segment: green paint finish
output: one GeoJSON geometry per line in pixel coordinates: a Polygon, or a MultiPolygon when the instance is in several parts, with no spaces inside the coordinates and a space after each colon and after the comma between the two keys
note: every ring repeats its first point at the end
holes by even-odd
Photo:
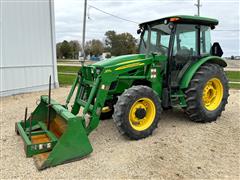
{"type": "Polygon", "coordinates": [[[217,19],[210,18],[206,17],[197,16],[183,15],[177,15],[176,16],[166,17],[169,18],[177,17],[181,19],[179,20],[186,21],[192,21],[192,23],[199,23],[203,22],[213,25],[218,25],[218,23],[219,23],[217,19]]]}
{"type": "Polygon", "coordinates": [[[170,20],[170,18],[179,18],[179,20],[174,23],[182,23],[201,24],[205,25],[214,26],[218,25],[218,23],[219,23],[217,19],[210,18],[206,17],[197,16],[181,15],[174,15],[176,16],[171,16],[158,19],[150,21],[145,22],[140,24],[140,26],[143,26],[147,24],[151,25],[154,24],[160,24],[164,23],[165,20],[170,20]]]}
{"type": "Polygon", "coordinates": [[[182,108],[187,106],[187,105],[184,92],[181,90],[179,90],[179,91],[171,95],[171,99],[175,100],[173,99],[177,100],[177,104],[173,105],[173,107],[177,107],[180,108],[178,107],[182,108]]]}
{"type": "Polygon", "coordinates": [[[226,67],[227,66],[226,62],[222,58],[215,56],[207,56],[209,57],[205,57],[201,59],[200,59],[190,67],[184,75],[180,83],[180,88],[183,89],[187,88],[192,78],[196,72],[200,67],[203,64],[208,62],[210,63],[214,63],[219,65],[223,67],[226,67]]]}
{"type": "MultiPolygon", "coordinates": [[[[73,118],[76,116],[74,115],[65,108],[60,104],[56,102],[57,101],[51,99],[51,105],[52,109],[54,109],[56,113],[57,114],[61,116],[64,120],[68,121],[68,119],[73,118]]],[[[48,96],[41,96],[41,101],[47,104],[48,102],[48,96]]]]}
{"type": "Polygon", "coordinates": [[[116,66],[118,66],[118,64],[134,60],[138,60],[137,61],[145,58],[145,55],[143,54],[136,54],[132,55],[124,55],[103,60],[96,63],[91,66],[100,67],[107,69],[107,67],[116,66]]]}
{"type": "Polygon", "coordinates": [[[54,166],[76,158],[81,158],[87,155],[92,152],[92,147],[87,136],[86,130],[83,125],[83,118],[76,116],[70,112],[60,104],[53,100],[51,100],[51,116],[50,120],[53,121],[57,116],[61,118],[66,127],[66,128],[58,138],[59,135],[47,129],[46,120],[48,108],[48,96],[41,96],[41,101],[40,103],[32,114],[32,135],[30,139],[29,134],[30,119],[28,119],[26,125],[26,129],[24,129],[24,122],[22,121],[16,123],[16,129],[23,139],[25,148],[26,156],[29,157],[34,156],[37,160],[38,154],[46,152],[50,152],[48,157],[41,164],[36,167],[39,169],[43,169],[47,167],[54,166]],[[42,133],[46,135],[50,140],[49,142],[33,143],[31,138],[42,133]]]}
{"type": "Polygon", "coordinates": [[[58,142],[50,153],[48,157],[39,169],[44,169],[48,167],[54,166],[73,160],[77,159],[82,158],[91,153],[93,150],[86,133],[84,128],[82,124],[82,119],[78,117],[74,117],[76,118],[70,118],[68,121],[68,125],[66,130],[59,140],[58,141],[58,142]]]}
{"type": "Polygon", "coordinates": [[[57,138],[52,134],[46,130],[44,130],[40,133],[32,133],[32,138],[35,135],[43,134],[47,134],[50,139],[50,141],[46,143],[44,143],[33,144],[30,139],[28,129],[26,132],[23,127],[24,127],[22,120],[21,122],[16,122],[16,128],[17,130],[21,136],[24,142],[24,149],[27,157],[32,157],[34,155],[49,151],[50,150],[54,147],[57,141],[57,138]],[[52,145],[48,148],[47,144],[49,143],[52,145]],[[40,150],[39,145],[41,144],[42,148],[40,150]]]}

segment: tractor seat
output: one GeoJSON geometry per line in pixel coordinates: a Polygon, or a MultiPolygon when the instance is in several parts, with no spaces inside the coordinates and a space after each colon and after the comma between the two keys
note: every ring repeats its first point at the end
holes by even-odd
{"type": "Polygon", "coordinates": [[[189,61],[193,55],[193,50],[192,48],[190,49],[185,48],[187,47],[182,47],[182,49],[178,51],[177,52],[174,59],[175,61],[175,65],[177,66],[181,66],[187,63],[187,61],[189,61]]]}

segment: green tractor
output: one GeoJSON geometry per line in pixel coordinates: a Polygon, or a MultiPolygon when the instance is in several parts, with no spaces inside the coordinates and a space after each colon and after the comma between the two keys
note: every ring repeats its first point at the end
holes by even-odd
{"type": "Polygon", "coordinates": [[[151,135],[158,124],[161,115],[162,109],[176,108],[182,108],[185,112],[189,119],[195,122],[210,122],[215,121],[221,114],[225,107],[229,95],[228,90],[228,81],[222,68],[227,66],[226,62],[221,58],[223,53],[219,43],[211,43],[210,31],[218,24],[218,20],[195,16],[172,16],[140,24],[138,32],[141,38],[139,49],[139,54],[119,56],[104,60],[91,65],[81,67],[71,89],[66,101],[66,104],[62,105],[51,99],[51,90],[48,96],[42,96],[39,104],[32,114],[28,118],[25,112],[25,119],[16,123],[16,132],[21,135],[25,145],[25,150],[27,157],[33,156],[38,169],[42,169],[78,159],[83,157],[91,153],[93,149],[89,141],[88,136],[98,125],[101,119],[112,117],[120,133],[125,135],[132,139],[137,140],[151,135]],[[71,109],[68,108],[69,103],[75,91],[75,98],[71,109]]]}

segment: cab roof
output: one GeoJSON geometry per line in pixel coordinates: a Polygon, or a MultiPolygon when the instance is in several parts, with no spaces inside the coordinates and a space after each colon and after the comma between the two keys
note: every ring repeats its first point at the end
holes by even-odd
{"type": "Polygon", "coordinates": [[[218,21],[219,20],[210,18],[197,16],[183,15],[175,15],[177,16],[172,16],[166,17],[159,19],[146,22],[144,22],[138,25],[141,27],[147,24],[151,25],[155,25],[160,24],[166,22],[164,21],[171,22],[185,24],[197,24],[201,25],[214,26],[218,25],[218,21]]]}

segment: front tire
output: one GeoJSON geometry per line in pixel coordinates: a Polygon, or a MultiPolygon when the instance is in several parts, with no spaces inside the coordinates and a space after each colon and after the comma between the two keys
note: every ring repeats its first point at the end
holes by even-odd
{"type": "Polygon", "coordinates": [[[113,117],[115,123],[116,123],[117,127],[121,134],[127,135],[130,139],[134,139],[136,140],[144,138],[152,134],[152,133],[157,126],[159,119],[160,119],[161,107],[159,96],[149,87],[140,85],[141,86],[134,86],[126,90],[119,98],[114,108],[114,112],[113,117]]]}
{"type": "Polygon", "coordinates": [[[197,122],[209,122],[216,121],[217,119],[225,109],[225,105],[227,104],[227,100],[229,95],[228,81],[225,75],[223,69],[219,65],[210,63],[205,63],[207,64],[202,65],[196,73],[192,79],[189,86],[185,92],[187,106],[185,110],[186,113],[191,120],[197,122]]]}

